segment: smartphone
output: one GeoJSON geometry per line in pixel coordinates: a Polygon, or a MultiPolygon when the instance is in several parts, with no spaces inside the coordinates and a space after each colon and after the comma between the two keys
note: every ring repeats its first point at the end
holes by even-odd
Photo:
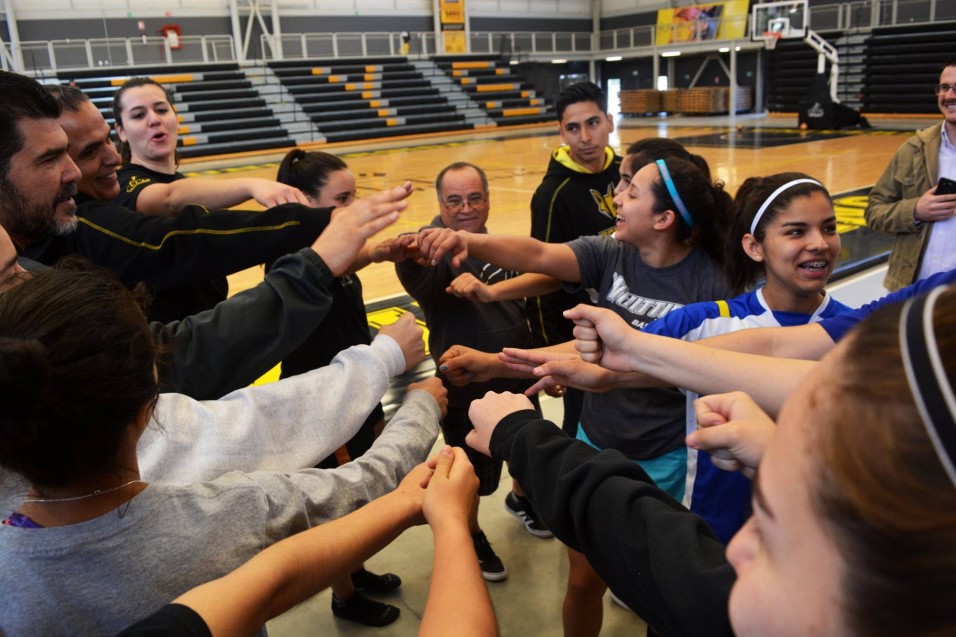
{"type": "Polygon", "coordinates": [[[938,182],[935,194],[937,195],[950,194],[956,194],[956,180],[944,178],[940,178],[938,182]]]}

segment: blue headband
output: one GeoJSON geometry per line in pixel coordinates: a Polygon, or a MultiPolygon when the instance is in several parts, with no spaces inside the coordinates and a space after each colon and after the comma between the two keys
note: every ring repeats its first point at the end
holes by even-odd
{"type": "Polygon", "coordinates": [[[689,228],[694,226],[694,221],[679,195],[665,163],[664,159],[660,159],[655,161],[659,169],[665,186],[673,201],[678,212],[689,228]]]}

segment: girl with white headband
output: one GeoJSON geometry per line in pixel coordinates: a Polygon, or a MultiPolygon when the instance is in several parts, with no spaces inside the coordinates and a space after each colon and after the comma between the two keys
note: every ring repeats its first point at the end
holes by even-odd
{"type": "MultiPolygon", "coordinates": [[[[692,304],[670,313],[647,327],[644,332],[692,341],[749,328],[802,325],[838,315],[851,309],[828,296],[825,286],[836,263],[841,244],[832,202],[828,192],[821,183],[802,173],[784,173],[765,177],[751,177],[740,186],[735,199],[735,215],[728,244],[728,266],[735,289],[749,289],[762,278],[763,285],[731,300],[692,304]]],[[[740,473],[730,473],[715,467],[708,453],[689,448],[687,455],[687,476],[683,503],[709,523],[721,541],[728,542],[751,514],[751,482],[740,473]]],[[[687,434],[697,431],[697,423],[693,408],[697,393],[687,392],[687,434]]]]}
{"type": "MultiPolygon", "coordinates": [[[[684,304],[727,297],[731,291],[722,267],[726,232],[732,217],[732,199],[719,182],[715,185],[701,167],[671,152],[635,171],[632,181],[616,195],[617,218],[614,237],[583,237],[566,244],[549,244],[525,237],[430,230],[420,236],[422,256],[438,260],[444,252],[468,254],[506,269],[544,274],[563,280],[568,290],[588,289],[599,306],[612,309],[637,330],[684,304]]],[[[684,442],[684,397],[674,389],[626,389],[586,395],[577,437],[600,449],[616,449],[644,468],[662,488],[679,500],[683,494],[686,460],[684,442]]],[[[597,636],[603,620],[603,596],[606,588],[579,552],[569,549],[570,568],[567,594],[564,603],[564,634],[569,637],[597,636]]],[[[510,375],[509,369],[497,365],[493,374],[510,375]]],[[[483,354],[493,365],[498,359],[492,354],[483,354]]],[[[573,344],[567,343],[565,351],[573,355],[573,344]]]]}

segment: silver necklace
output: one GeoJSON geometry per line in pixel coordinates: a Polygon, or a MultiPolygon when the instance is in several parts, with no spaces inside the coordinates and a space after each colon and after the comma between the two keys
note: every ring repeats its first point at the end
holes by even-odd
{"type": "Polygon", "coordinates": [[[84,495],[65,498],[51,499],[39,497],[37,498],[27,498],[22,501],[24,503],[53,503],[75,501],[93,497],[114,492],[136,483],[147,484],[146,482],[139,479],[136,479],[110,489],[95,490],[94,492],[84,495]]]}

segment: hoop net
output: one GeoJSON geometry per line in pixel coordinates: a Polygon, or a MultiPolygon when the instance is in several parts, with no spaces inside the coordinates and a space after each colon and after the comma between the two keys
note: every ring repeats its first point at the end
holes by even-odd
{"type": "Polygon", "coordinates": [[[778,41],[781,39],[782,35],[780,32],[772,31],[768,31],[763,33],[762,38],[765,44],[765,48],[768,50],[773,50],[776,46],[778,41]]]}

